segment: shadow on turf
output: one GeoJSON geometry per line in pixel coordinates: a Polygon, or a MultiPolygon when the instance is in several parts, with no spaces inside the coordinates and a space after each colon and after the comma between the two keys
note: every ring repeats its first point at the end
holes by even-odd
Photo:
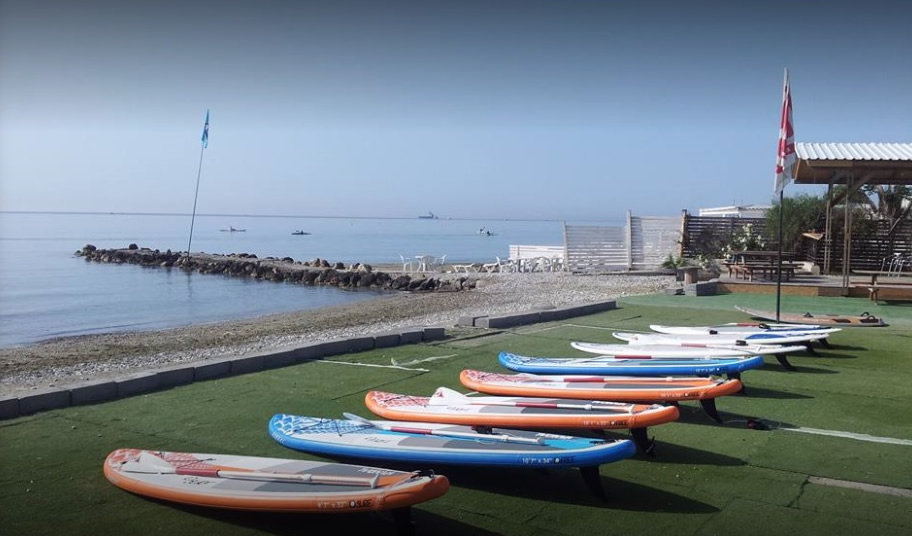
{"type": "MultiPolygon", "coordinates": [[[[547,502],[639,511],[692,512],[718,512],[715,507],[674,494],[648,487],[601,476],[597,479],[601,491],[591,489],[579,469],[571,467],[543,468],[537,467],[490,467],[451,465],[420,466],[373,460],[370,465],[403,471],[419,469],[431,469],[435,472],[446,476],[452,486],[480,490],[485,492],[547,502]]],[[[670,446],[668,457],[674,456],[674,463],[729,465],[744,465],[741,460],[678,446],[670,446]]],[[[657,458],[646,457],[665,463],[664,454],[660,454],[657,458]]],[[[354,463],[343,458],[337,458],[342,463],[354,463]]],[[[435,528],[434,535],[450,533],[440,532],[435,528]]],[[[660,445],[664,453],[666,445],[660,445]]],[[[601,466],[610,468],[611,464],[601,466]]]]}
{"type": "MultiPolygon", "coordinates": [[[[657,437],[653,457],[648,457],[639,454],[639,459],[650,460],[663,464],[707,465],[716,466],[740,466],[747,465],[746,461],[733,457],[713,452],[697,449],[663,441],[661,437],[657,437]]],[[[706,424],[714,424],[718,426],[725,426],[711,421],[706,424]]]]}
{"type": "Polygon", "coordinates": [[[760,417],[743,415],[720,411],[719,413],[723,421],[722,423],[712,420],[697,408],[687,408],[680,406],[680,415],[676,422],[700,425],[705,425],[723,428],[732,428],[751,429],[761,431],[765,431],[773,428],[794,427],[792,424],[780,421],[768,421],[760,417]]]}
{"type": "MultiPolygon", "coordinates": [[[[779,399],[809,399],[814,397],[808,395],[791,392],[762,388],[745,384],[743,394],[739,393],[732,396],[744,396],[752,398],[779,399]]],[[[720,398],[718,399],[720,405],[724,405],[724,398],[720,398]]]]}
{"type": "Polygon", "coordinates": [[[842,353],[833,350],[829,350],[816,356],[809,356],[810,359],[856,359],[860,356],[854,353],[842,353]]]}
{"type": "MultiPolygon", "coordinates": [[[[793,368],[790,370],[778,363],[764,363],[760,370],[775,372],[794,373],[823,374],[838,374],[839,371],[816,367],[810,367],[806,366],[802,363],[796,365],[794,361],[790,361],[793,368]]],[[[746,386],[749,392],[749,386],[746,386]]],[[[813,359],[817,359],[817,357],[813,357],[813,359]]]]}
{"type": "MultiPolygon", "coordinates": [[[[686,497],[647,486],[603,476],[598,477],[602,496],[596,495],[587,485],[577,468],[495,468],[460,466],[441,467],[440,472],[449,478],[451,485],[544,502],[591,506],[616,510],[704,513],[719,511],[715,507],[686,497]]],[[[611,463],[605,466],[610,471],[611,463]]]]}
{"type": "Polygon", "coordinates": [[[331,514],[254,512],[207,508],[147,499],[195,515],[211,519],[223,523],[227,523],[281,536],[285,535],[351,533],[405,536],[417,534],[434,534],[434,536],[461,536],[468,534],[488,535],[493,536],[498,533],[486,531],[470,525],[420,509],[420,503],[409,509],[410,524],[396,519],[391,511],[335,513],[331,514]]]}

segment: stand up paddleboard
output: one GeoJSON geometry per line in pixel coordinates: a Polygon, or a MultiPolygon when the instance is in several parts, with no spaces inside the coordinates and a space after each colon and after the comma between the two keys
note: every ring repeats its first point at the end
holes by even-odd
{"type": "Polygon", "coordinates": [[[272,438],[288,448],[333,457],[381,460],[387,462],[405,462],[418,465],[464,465],[494,467],[531,467],[538,468],[571,467],[579,468],[584,480],[593,492],[604,498],[598,471],[599,465],[627,458],[636,453],[636,447],[632,441],[625,439],[587,438],[525,430],[493,428],[482,433],[468,426],[426,422],[411,422],[372,420],[346,413],[344,420],[276,413],[270,420],[268,430],[272,438]]]}
{"type": "Polygon", "coordinates": [[[643,377],[587,375],[543,375],[522,373],[516,374],[503,374],[467,369],[460,372],[460,382],[466,387],[486,394],[510,396],[552,397],[633,402],[676,402],[686,400],[699,400],[705,412],[716,421],[722,422],[715,405],[715,398],[735,394],[742,390],[742,383],[736,379],[697,377],[643,377]]]}
{"type": "Polygon", "coordinates": [[[637,446],[644,452],[652,452],[652,442],[647,439],[647,427],[674,421],[679,417],[678,407],[668,406],[599,401],[584,401],[550,398],[481,396],[467,396],[445,387],[439,387],[431,397],[426,397],[375,391],[368,392],[365,398],[366,407],[377,415],[392,420],[433,422],[465,425],[475,427],[498,427],[536,429],[630,429],[637,446]]]}
{"type": "MultiPolygon", "coordinates": [[[[779,320],[790,324],[797,325],[835,326],[862,327],[880,327],[887,325],[881,318],[865,312],[859,315],[826,314],[818,313],[779,313],[779,320]]],[[[737,310],[750,315],[755,318],[772,321],[776,321],[776,312],[759,310],[738,306],[734,306],[737,310]]]]}
{"type": "MultiPolygon", "coordinates": [[[[571,347],[584,352],[620,358],[649,357],[687,358],[726,357],[749,355],[765,355],[782,354],[807,350],[804,345],[750,344],[722,344],[687,342],[683,339],[676,342],[648,342],[648,340],[640,340],[635,336],[628,339],[628,344],[613,344],[573,341],[571,347]]],[[[626,337],[630,334],[621,334],[626,337]]]]}
{"type": "Polygon", "coordinates": [[[681,375],[708,376],[724,374],[731,378],[738,378],[743,371],[763,366],[763,355],[707,358],[703,359],[685,358],[621,358],[598,356],[587,358],[558,358],[522,356],[507,352],[501,352],[498,359],[501,364],[512,371],[539,374],[583,374],[645,376],[677,376],[681,375]]]}
{"type": "Polygon", "coordinates": [[[571,346],[584,352],[611,356],[603,350],[620,347],[628,349],[626,354],[612,357],[636,357],[645,355],[651,357],[673,357],[675,352],[668,352],[663,349],[670,347],[679,347],[678,358],[687,354],[705,357],[718,357],[746,355],[773,355],[784,368],[791,370],[795,369],[787,359],[786,354],[800,351],[815,352],[809,347],[810,341],[826,337],[825,334],[808,334],[791,337],[782,335],[762,334],[744,335],[744,337],[753,337],[758,344],[750,344],[744,339],[738,339],[743,335],[674,335],[658,333],[645,333],[613,332],[613,337],[626,341],[628,345],[614,345],[594,343],[571,342],[571,346]],[[805,345],[783,344],[788,341],[805,342],[805,345]]]}
{"type": "Polygon", "coordinates": [[[815,333],[803,333],[791,335],[776,333],[707,333],[673,334],[654,332],[613,332],[612,336],[631,345],[670,345],[711,348],[758,348],[757,354],[766,354],[789,353],[797,351],[807,350],[810,343],[826,338],[829,334],[815,333]]]}
{"type": "Polygon", "coordinates": [[[401,524],[411,505],[439,497],[449,490],[447,477],[429,472],[407,472],[366,466],[299,460],[231,455],[170,452],[123,448],[111,452],[104,461],[104,475],[114,485],[138,495],[197,506],[256,511],[332,513],[396,510],[401,524]]]}
{"type": "Polygon", "coordinates": [[[700,334],[705,335],[725,334],[730,335],[765,334],[770,335],[793,336],[811,333],[827,335],[841,331],[841,328],[815,325],[796,325],[753,323],[729,323],[724,324],[705,326],[674,326],[653,324],[649,326],[651,330],[658,333],[682,335],[700,334]]]}

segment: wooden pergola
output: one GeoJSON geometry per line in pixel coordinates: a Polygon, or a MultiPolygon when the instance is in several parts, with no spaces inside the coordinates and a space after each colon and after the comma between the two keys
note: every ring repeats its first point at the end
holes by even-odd
{"type": "MultiPolygon", "coordinates": [[[[797,164],[794,173],[794,184],[817,185],[828,185],[825,238],[824,271],[829,272],[831,217],[832,208],[842,197],[833,200],[832,191],[835,185],[846,185],[844,196],[849,196],[866,184],[889,185],[912,185],[912,143],[796,143],[797,164]]],[[[842,284],[844,293],[848,293],[851,256],[852,235],[851,231],[852,219],[850,210],[844,210],[844,218],[842,284]]]]}

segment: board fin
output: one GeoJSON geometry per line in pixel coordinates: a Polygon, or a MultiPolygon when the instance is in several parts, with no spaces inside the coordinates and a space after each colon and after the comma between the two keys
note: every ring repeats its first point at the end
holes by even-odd
{"type": "Polygon", "coordinates": [[[786,354],[776,354],[776,358],[779,363],[786,369],[792,371],[798,370],[788,361],[786,354]]]}
{"type": "Polygon", "coordinates": [[[655,456],[654,450],[655,446],[655,438],[650,439],[648,436],[647,430],[644,426],[643,428],[632,428],[630,431],[636,445],[639,451],[649,456],[655,456]]]}
{"type": "Polygon", "coordinates": [[[580,473],[587,487],[595,496],[604,501],[608,500],[603,487],[599,470],[599,466],[587,466],[579,467],[580,473]]]}
{"type": "Polygon", "coordinates": [[[406,506],[407,507],[398,508],[391,510],[392,517],[397,530],[398,536],[415,536],[415,526],[412,520],[410,507],[406,506]]]}
{"type": "Polygon", "coordinates": [[[723,423],[723,421],[717,410],[714,397],[709,399],[701,399],[700,403],[704,411],[713,419],[720,423],[723,423]]]}

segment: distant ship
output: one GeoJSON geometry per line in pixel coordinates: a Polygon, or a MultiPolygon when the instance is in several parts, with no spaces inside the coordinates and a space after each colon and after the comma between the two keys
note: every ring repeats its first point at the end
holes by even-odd
{"type": "Polygon", "coordinates": [[[421,219],[438,219],[438,216],[434,214],[435,213],[429,211],[427,214],[419,215],[418,218],[421,219]]]}
{"type": "Polygon", "coordinates": [[[291,233],[293,235],[308,235],[311,233],[300,230],[296,230],[291,233]]]}
{"type": "Polygon", "coordinates": [[[235,228],[231,226],[227,229],[220,229],[220,231],[225,232],[246,232],[246,229],[241,229],[235,228]]]}

